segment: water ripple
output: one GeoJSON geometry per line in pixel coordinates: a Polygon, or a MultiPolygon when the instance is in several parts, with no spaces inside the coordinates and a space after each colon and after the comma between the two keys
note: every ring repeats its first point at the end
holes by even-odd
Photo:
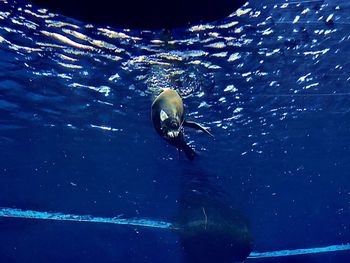
{"type": "MultiPolygon", "coordinates": [[[[195,26],[185,29],[177,29],[171,32],[155,31],[142,31],[97,27],[78,22],[30,5],[16,6],[10,2],[1,2],[0,20],[4,23],[0,26],[0,44],[4,54],[8,54],[7,68],[12,64],[21,64],[25,66],[14,69],[16,73],[15,82],[22,86],[22,95],[16,97],[6,86],[5,82],[0,82],[0,87],[4,92],[1,98],[2,109],[22,111],[12,114],[22,120],[26,113],[42,117],[30,119],[51,120],[57,118],[63,108],[55,103],[68,103],[75,97],[72,107],[67,107],[61,114],[81,108],[88,103],[92,112],[97,104],[91,103],[90,95],[101,106],[122,105],[131,100],[142,101],[145,96],[150,96],[148,104],[161,88],[169,87],[177,89],[185,98],[185,102],[202,122],[234,132],[240,127],[260,125],[259,134],[268,134],[267,127],[273,127],[276,120],[281,121],[290,118],[301,118],[301,112],[311,112],[317,109],[321,111],[348,112],[341,102],[332,107],[316,98],[327,95],[348,95],[346,84],[350,77],[346,72],[348,62],[340,54],[347,51],[349,35],[346,29],[350,18],[347,14],[350,6],[343,3],[334,5],[320,1],[268,3],[248,3],[236,12],[217,22],[195,26]],[[49,100],[53,103],[52,108],[39,106],[31,108],[24,105],[30,101],[44,102],[49,100]],[[209,109],[216,112],[212,115],[204,114],[209,109]],[[307,105],[306,97],[315,102],[307,105]],[[299,108],[295,104],[304,105],[299,108]],[[332,89],[337,84],[337,90],[332,89]]],[[[147,106],[134,106],[146,110],[147,106]]]]}

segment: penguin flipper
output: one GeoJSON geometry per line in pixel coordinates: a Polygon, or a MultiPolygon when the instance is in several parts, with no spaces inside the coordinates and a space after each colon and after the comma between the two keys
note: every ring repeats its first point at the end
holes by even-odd
{"type": "Polygon", "coordinates": [[[195,122],[191,121],[184,121],[183,124],[184,126],[192,128],[203,131],[204,132],[213,137],[214,137],[213,134],[212,134],[205,128],[201,125],[195,122]]]}

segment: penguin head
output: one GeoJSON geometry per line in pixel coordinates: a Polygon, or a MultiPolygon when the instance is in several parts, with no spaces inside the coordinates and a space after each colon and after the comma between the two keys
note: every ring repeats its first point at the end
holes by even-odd
{"type": "Polygon", "coordinates": [[[175,117],[169,117],[165,111],[161,109],[160,114],[161,129],[162,131],[164,136],[169,139],[175,138],[179,137],[180,134],[182,129],[182,126],[179,119],[175,117]]]}

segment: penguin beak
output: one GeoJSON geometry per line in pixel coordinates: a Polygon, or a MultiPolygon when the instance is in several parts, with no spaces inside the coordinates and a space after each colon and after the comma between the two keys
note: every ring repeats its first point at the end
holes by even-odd
{"type": "Polygon", "coordinates": [[[178,137],[179,133],[179,131],[170,131],[167,133],[168,137],[173,138],[174,138],[178,137]]]}

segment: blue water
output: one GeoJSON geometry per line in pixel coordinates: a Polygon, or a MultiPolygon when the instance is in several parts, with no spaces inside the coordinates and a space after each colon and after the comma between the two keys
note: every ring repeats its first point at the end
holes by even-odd
{"type": "MultiPolygon", "coordinates": [[[[350,151],[349,72],[350,5],[346,0],[304,1],[252,1],[230,16],[214,23],[170,31],[134,31],[88,25],[41,9],[10,0],[0,2],[0,207],[100,217],[139,218],[169,222],[174,220],[184,184],[205,178],[210,194],[240,210],[249,220],[254,241],[253,251],[269,251],[321,247],[350,243],[350,182],[348,176],[350,151]],[[160,138],[153,129],[150,118],[150,105],[162,87],[173,87],[183,96],[188,118],[209,127],[215,138],[187,129],[188,140],[200,155],[192,162],[160,138]]],[[[133,226],[7,218],[0,218],[0,262],[183,262],[183,253],[177,235],[171,231],[133,226]]],[[[268,259],[250,259],[246,262],[349,262],[349,251],[268,259]]]]}

